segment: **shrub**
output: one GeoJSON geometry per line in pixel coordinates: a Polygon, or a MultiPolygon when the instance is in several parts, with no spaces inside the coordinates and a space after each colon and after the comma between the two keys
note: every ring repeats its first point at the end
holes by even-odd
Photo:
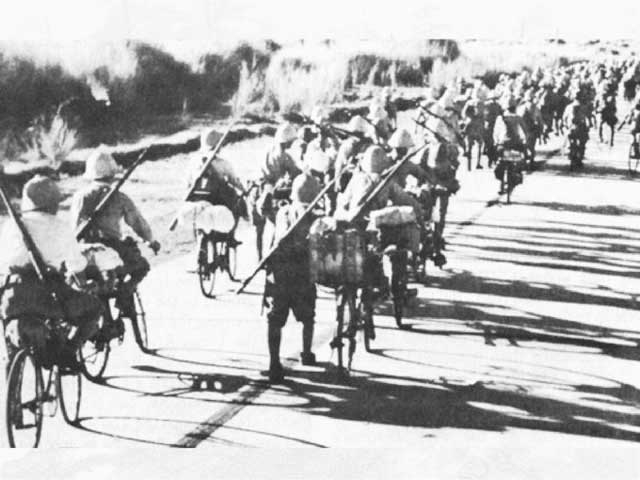
{"type": "Polygon", "coordinates": [[[26,149],[21,155],[22,160],[28,162],[45,161],[53,169],[59,168],[62,162],[66,160],[69,154],[75,147],[78,141],[77,131],[69,127],[62,115],[62,110],[61,105],[52,119],[48,119],[43,115],[28,129],[25,135],[25,141],[26,149]]]}

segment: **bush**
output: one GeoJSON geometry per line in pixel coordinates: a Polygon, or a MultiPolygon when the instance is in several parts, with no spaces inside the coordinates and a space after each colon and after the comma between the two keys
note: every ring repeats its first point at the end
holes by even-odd
{"type": "Polygon", "coordinates": [[[80,97],[87,94],[88,88],[82,80],[65,73],[60,65],[50,65],[38,66],[33,60],[16,56],[6,56],[0,52],[0,119],[7,129],[15,128],[24,130],[29,126],[33,119],[57,107],[57,105],[72,97],[80,97]]]}

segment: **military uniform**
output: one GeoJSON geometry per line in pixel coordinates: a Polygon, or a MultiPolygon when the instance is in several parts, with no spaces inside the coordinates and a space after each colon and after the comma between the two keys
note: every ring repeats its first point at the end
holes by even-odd
{"type": "Polygon", "coordinates": [[[309,246],[307,238],[311,225],[316,218],[309,214],[288,237],[284,238],[286,232],[299,221],[307,206],[320,193],[320,183],[310,174],[301,174],[292,182],[292,204],[283,207],[278,211],[275,221],[274,242],[280,242],[278,248],[269,259],[267,266],[267,277],[264,294],[264,305],[267,309],[268,329],[268,342],[270,357],[269,378],[276,382],[283,379],[284,373],[280,360],[281,331],[291,311],[297,320],[303,324],[303,349],[301,355],[302,364],[315,365],[315,357],[311,350],[315,317],[316,290],[315,285],[311,279],[309,246]]]}
{"type": "MultiPolygon", "coordinates": [[[[308,242],[306,238],[310,227],[315,218],[311,214],[287,241],[274,254],[269,263],[267,285],[265,291],[265,305],[268,310],[267,314],[268,322],[274,324],[280,328],[284,326],[291,310],[296,320],[304,324],[314,322],[315,314],[316,289],[310,277],[308,242]]],[[[275,227],[275,241],[277,242],[282,236],[298,219],[304,210],[304,205],[287,205],[277,212],[275,227]]]]}
{"type": "MultiPolygon", "coordinates": [[[[56,216],[57,206],[62,198],[55,184],[48,178],[36,176],[26,184],[23,191],[22,210],[22,222],[50,272],[44,282],[38,277],[19,229],[11,220],[7,221],[0,232],[0,276],[5,277],[0,287],[0,313],[3,336],[15,332],[8,343],[9,351],[0,352],[7,362],[11,353],[19,345],[25,331],[38,332],[39,345],[31,345],[36,348],[44,348],[46,337],[43,321],[47,319],[66,321],[79,328],[69,344],[71,349],[62,360],[74,362],[76,348],[95,333],[102,306],[101,302],[93,296],[70,287],[65,280],[65,275],[75,274],[83,277],[87,263],[68,224],[56,216]],[[52,292],[56,293],[57,299],[52,296],[52,292]]],[[[4,345],[4,337],[0,342],[4,345]]]]}
{"type": "MultiPolygon", "coordinates": [[[[101,243],[117,252],[123,261],[125,270],[131,277],[128,293],[133,293],[136,287],[148,273],[150,269],[149,263],[143,256],[135,241],[130,237],[123,238],[120,225],[121,219],[143,240],[150,243],[154,241],[150,227],[133,202],[127,195],[118,191],[112,198],[83,240],[90,243],[101,243]]],[[[109,182],[100,182],[96,181],[88,185],[74,194],[71,207],[71,217],[76,229],[89,219],[103,198],[107,195],[111,188],[109,182]]]]}

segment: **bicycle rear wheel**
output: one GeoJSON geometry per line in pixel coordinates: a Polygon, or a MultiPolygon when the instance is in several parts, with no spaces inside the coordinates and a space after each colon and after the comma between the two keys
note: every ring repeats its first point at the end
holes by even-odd
{"type": "MultiPolygon", "coordinates": [[[[105,325],[106,321],[104,315],[111,315],[110,310],[102,316],[99,321],[99,331],[93,338],[86,341],[81,347],[79,351],[79,356],[82,372],[88,380],[95,382],[99,382],[102,378],[107,365],[110,353],[110,342],[104,338],[101,332],[105,325]]],[[[105,302],[106,309],[110,308],[108,302],[105,302]]]]}
{"type": "Polygon", "coordinates": [[[33,355],[25,348],[16,353],[10,367],[3,402],[5,409],[4,415],[8,446],[12,448],[34,448],[38,446],[41,434],[43,418],[43,408],[44,388],[41,370],[33,355]]]}
{"type": "Polygon", "coordinates": [[[82,387],[82,376],[77,372],[62,372],[58,369],[56,380],[56,389],[60,407],[64,420],[71,425],[76,424],[79,418],[79,414],[81,401],[82,387]]]}
{"type": "Polygon", "coordinates": [[[201,292],[206,298],[214,298],[213,291],[215,286],[217,262],[217,250],[214,242],[211,241],[208,237],[203,235],[200,242],[198,260],[198,275],[201,292]]]}
{"type": "Polygon", "coordinates": [[[407,252],[403,251],[400,251],[395,253],[392,259],[392,268],[391,291],[395,321],[398,328],[404,328],[403,321],[406,294],[407,280],[407,252]]]}
{"type": "Polygon", "coordinates": [[[136,290],[134,294],[135,309],[136,313],[136,318],[132,320],[132,325],[136,342],[141,350],[145,353],[149,351],[148,342],[148,333],[146,319],[146,314],[139,294],[136,290]]]}
{"type": "Polygon", "coordinates": [[[372,351],[371,341],[375,340],[375,327],[373,317],[373,311],[370,312],[366,311],[362,302],[361,301],[357,311],[359,316],[362,321],[363,329],[363,334],[365,350],[368,352],[372,351]]]}

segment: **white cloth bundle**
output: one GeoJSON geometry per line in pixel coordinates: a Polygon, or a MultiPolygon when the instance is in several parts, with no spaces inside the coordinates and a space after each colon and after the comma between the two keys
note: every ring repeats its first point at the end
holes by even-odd
{"type": "Polygon", "coordinates": [[[88,264],[96,266],[101,271],[111,271],[124,265],[120,257],[116,251],[100,243],[89,243],[80,245],[81,250],[86,259],[88,264]]]}
{"type": "Polygon", "coordinates": [[[416,216],[413,207],[409,206],[391,206],[380,209],[371,211],[370,214],[370,222],[374,227],[391,226],[397,226],[416,222],[416,216]]]}
{"type": "Polygon", "coordinates": [[[232,212],[226,207],[222,205],[212,205],[205,201],[200,201],[196,202],[188,202],[182,209],[179,216],[179,223],[184,223],[188,224],[194,220],[196,228],[206,232],[215,231],[222,233],[229,233],[234,227],[235,223],[235,219],[232,212]]]}

